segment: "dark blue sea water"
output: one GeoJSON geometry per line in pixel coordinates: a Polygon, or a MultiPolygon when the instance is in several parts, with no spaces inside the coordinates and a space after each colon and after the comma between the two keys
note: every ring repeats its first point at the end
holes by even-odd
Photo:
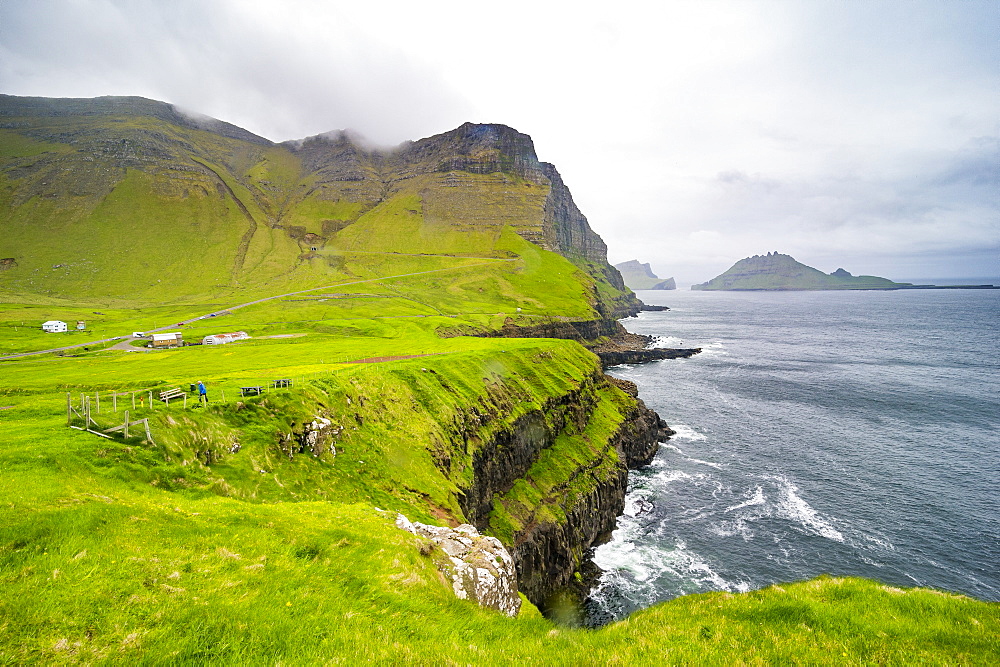
{"type": "Polygon", "coordinates": [[[744,591],[823,574],[864,576],[895,585],[932,587],[1000,601],[1000,290],[866,292],[640,292],[641,299],[673,309],[622,321],[630,331],[660,336],[659,347],[702,347],[705,352],[692,358],[616,367],[610,373],[637,383],[641,397],[677,431],[648,468],[631,473],[627,507],[611,542],[596,549],[595,562],[605,571],[586,606],[591,620],[598,623],[683,594],[713,590],[744,591]]]}

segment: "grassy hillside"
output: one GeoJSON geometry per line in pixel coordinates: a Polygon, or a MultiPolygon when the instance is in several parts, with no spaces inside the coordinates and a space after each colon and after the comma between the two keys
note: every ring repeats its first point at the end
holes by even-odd
{"type": "MultiPolygon", "coordinates": [[[[498,380],[529,403],[565,390],[593,370],[594,358],[570,341],[435,338],[421,322],[352,338],[304,329],[305,336],[146,354],[108,351],[71,358],[42,357],[5,364],[0,408],[0,576],[6,594],[0,598],[0,658],[6,663],[196,662],[218,664],[401,662],[405,664],[609,664],[809,662],[989,664],[1000,650],[999,606],[927,590],[903,590],[855,579],[820,579],[740,595],[721,593],[682,597],[596,631],[562,627],[540,617],[530,605],[514,620],[457,599],[442,582],[419,539],[392,526],[395,510],[429,523],[459,512],[450,482],[437,469],[424,439],[455,410],[482,400],[498,380]],[[100,423],[114,423],[132,403],[124,396],[113,413],[107,391],[183,385],[201,378],[211,387],[212,408],[139,406],[132,415],[151,417],[155,443],[115,442],[65,427],[65,391],[103,394],[100,423]],[[335,457],[281,450],[281,435],[308,418],[321,403],[344,429],[335,457]],[[233,393],[240,385],[293,376],[297,386],[237,402],[233,393]],[[340,363],[391,350],[397,354],[444,353],[377,364],[340,363]]],[[[543,466],[504,503],[542,493],[564,459],[543,466]]],[[[602,410],[614,410],[617,393],[597,410],[589,428],[601,430],[602,410]]],[[[566,442],[567,457],[585,440],[566,442]]]]}
{"type": "MultiPolygon", "coordinates": [[[[353,278],[368,278],[437,267],[431,256],[507,259],[533,252],[523,238],[571,259],[579,270],[570,271],[563,282],[574,282],[571,298],[544,304],[549,314],[591,317],[629,307],[632,297],[623,285],[610,281],[601,240],[579,219],[552,219],[553,183],[542,173],[529,138],[502,126],[467,126],[389,151],[368,151],[347,135],[327,135],[280,146],[209,118],[193,121],[165,104],[134,98],[54,100],[0,96],[0,231],[0,298],[26,302],[63,298],[123,306],[182,301],[232,300],[244,295],[268,295],[331,284],[353,278]],[[561,226],[572,226],[572,242],[555,243],[561,226]],[[576,296],[582,289],[594,310],[582,313],[576,296]]],[[[481,288],[529,302],[551,290],[501,272],[486,272],[481,288]]],[[[559,200],[572,200],[560,180],[559,200]]]]}

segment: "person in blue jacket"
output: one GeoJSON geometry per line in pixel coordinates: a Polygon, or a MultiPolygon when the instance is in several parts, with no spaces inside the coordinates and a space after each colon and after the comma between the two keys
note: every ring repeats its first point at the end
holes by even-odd
{"type": "Polygon", "coordinates": [[[204,383],[200,379],[197,383],[197,388],[199,395],[199,402],[207,405],[208,401],[207,394],[207,389],[204,383]]]}

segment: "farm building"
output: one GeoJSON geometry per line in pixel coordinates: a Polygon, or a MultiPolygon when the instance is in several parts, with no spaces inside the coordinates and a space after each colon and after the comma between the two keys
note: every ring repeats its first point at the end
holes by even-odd
{"type": "Polygon", "coordinates": [[[228,343],[240,340],[250,339],[249,335],[245,332],[239,332],[225,333],[206,336],[202,342],[206,345],[215,345],[228,343]]]}
{"type": "Polygon", "coordinates": [[[66,332],[68,329],[66,322],[60,321],[46,321],[42,326],[43,331],[50,332],[66,332]]]}
{"type": "Polygon", "coordinates": [[[83,330],[86,328],[85,321],[77,321],[76,324],[76,329],[79,330],[83,330]]]}
{"type": "Polygon", "coordinates": [[[164,347],[181,346],[183,345],[182,334],[181,332],[167,332],[163,333],[153,333],[151,347],[164,347]]]}

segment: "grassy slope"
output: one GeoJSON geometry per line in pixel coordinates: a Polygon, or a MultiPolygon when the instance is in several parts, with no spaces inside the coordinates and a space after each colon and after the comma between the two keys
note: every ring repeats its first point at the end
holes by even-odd
{"type": "MultiPolygon", "coordinates": [[[[435,419],[483,397],[482,375],[515,383],[526,396],[541,396],[565,389],[594,362],[574,344],[563,341],[460,339],[441,342],[466,350],[375,366],[315,364],[319,354],[363,355],[373,343],[312,334],[302,338],[143,355],[105,352],[74,359],[38,359],[4,366],[7,387],[0,418],[0,577],[6,594],[0,599],[0,659],[5,662],[190,661],[232,664],[398,661],[409,663],[651,664],[665,662],[937,662],[989,664],[997,655],[1000,618],[997,605],[929,591],[904,591],[861,580],[821,579],[743,595],[713,594],[686,597],[658,606],[596,632],[556,627],[529,610],[512,620],[459,601],[441,584],[429,557],[420,555],[417,539],[392,527],[392,509],[431,522],[434,504],[447,506],[450,488],[431,463],[418,432],[433,432],[435,419]],[[298,376],[300,388],[250,400],[242,411],[231,400],[208,411],[159,407],[153,413],[158,447],[112,442],[62,427],[63,384],[87,388],[145,384],[152,376],[178,383],[203,375],[217,398],[228,377],[298,376]],[[292,420],[304,420],[317,400],[334,407],[334,419],[350,424],[356,409],[366,425],[338,443],[338,457],[282,456],[267,444],[292,420]],[[229,427],[242,417],[241,450],[210,467],[182,460],[200,446],[187,433],[207,434],[228,446],[229,427]]],[[[546,467],[541,466],[534,482],[544,490],[546,467]]],[[[106,398],[100,420],[111,422],[106,398]]],[[[567,457],[582,445],[568,442],[567,457]]]]}
{"type": "Polygon", "coordinates": [[[260,146],[144,116],[12,117],[24,130],[0,130],[0,258],[13,257],[18,264],[0,272],[0,297],[5,302],[61,305],[99,301],[102,308],[137,308],[152,303],[240,302],[245,297],[271,295],[346,281],[459,265],[462,258],[508,259],[517,255],[536,266],[481,271],[477,279],[426,284],[433,296],[443,289],[465,301],[451,310],[496,312],[497,296],[504,304],[569,317],[595,317],[594,300],[623,298],[621,293],[589,275],[521,240],[515,232],[540,230],[548,186],[503,173],[481,175],[459,172],[382,173],[365,156],[355,169],[366,181],[311,171],[285,146],[260,146]],[[552,271],[530,271],[541,263],[552,271]]]}

